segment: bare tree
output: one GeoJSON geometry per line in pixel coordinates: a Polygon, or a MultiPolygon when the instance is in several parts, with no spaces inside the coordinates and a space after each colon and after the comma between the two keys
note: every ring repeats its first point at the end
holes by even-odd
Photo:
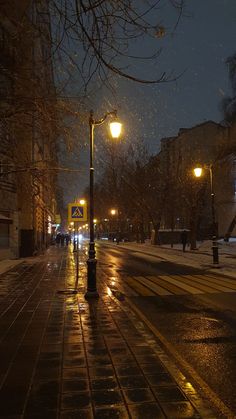
{"type": "Polygon", "coordinates": [[[80,76],[81,81],[80,86],[86,88],[91,80],[95,79],[101,83],[109,83],[109,76],[114,75],[142,83],[158,83],[174,79],[173,75],[161,71],[151,79],[140,78],[135,72],[132,63],[142,60],[144,62],[153,61],[159,58],[162,46],[159,40],[169,32],[173,31],[178,24],[180,18],[184,12],[184,0],[100,0],[96,1],[88,0],[50,0],[49,5],[53,28],[52,35],[54,46],[54,54],[61,72],[57,80],[64,81],[66,87],[73,78],[73,71],[76,70],[76,74],[80,76]],[[142,38],[154,38],[156,46],[152,54],[147,56],[137,53],[137,43],[142,38]],[[170,29],[170,21],[163,25],[162,6],[168,6],[176,12],[176,18],[170,29]],[[67,80],[63,77],[67,73],[67,80]]]}
{"type": "Polygon", "coordinates": [[[119,209],[120,224],[123,229],[127,229],[128,224],[132,225],[133,233],[135,233],[137,241],[143,242],[146,235],[150,233],[150,222],[155,232],[154,243],[158,244],[158,234],[165,200],[167,195],[166,192],[167,185],[166,180],[162,175],[162,168],[157,158],[150,158],[145,146],[142,142],[130,144],[123,153],[119,153],[119,149],[110,148],[107,153],[103,152],[103,160],[104,170],[96,185],[96,200],[98,209],[98,213],[108,214],[108,209],[112,207],[119,209]]]}

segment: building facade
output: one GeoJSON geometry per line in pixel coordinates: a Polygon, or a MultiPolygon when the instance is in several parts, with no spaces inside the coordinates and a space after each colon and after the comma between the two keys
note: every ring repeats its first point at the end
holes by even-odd
{"type": "Polygon", "coordinates": [[[43,249],[50,243],[51,227],[54,223],[57,210],[56,187],[57,178],[54,170],[57,162],[57,150],[56,99],[51,54],[50,19],[47,7],[47,1],[29,1],[15,2],[15,6],[6,1],[1,3],[1,47],[4,52],[1,56],[0,81],[1,98],[0,105],[0,133],[1,137],[0,158],[0,258],[30,256],[43,249]]]}
{"type": "MultiPolygon", "coordinates": [[[[212,192],[214,196],[214,204],[215,218],[219,236],[224,237],[236,213],[236,129],[235,125],[228,127],[208,121],[189,129],[180,129],[177,137],[164,138],[161,143],[161,149],[159,156],[163,169],[164,176],[169,179],[171,186],[162,219],[162,228],[176,229],[187,228],[191,230],[195,229],[199,238],[205,238],[212,235],[212,192]],[[203,176],[198,179],[194,176],[193,168],[203,167],[203,176]]],[[[236,226],[231,233],[236,236],[236,226]]]]}

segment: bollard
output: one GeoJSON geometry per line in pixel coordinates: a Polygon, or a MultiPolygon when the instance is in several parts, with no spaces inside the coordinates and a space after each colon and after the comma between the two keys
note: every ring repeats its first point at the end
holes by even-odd
{"type": "Polygon", "coordinates": [[[218,248],[218,244],[216,236],[213,236],[212,240],[212,244],[213,260],[213,264],[217,264],[219,263],[218,248]]]}

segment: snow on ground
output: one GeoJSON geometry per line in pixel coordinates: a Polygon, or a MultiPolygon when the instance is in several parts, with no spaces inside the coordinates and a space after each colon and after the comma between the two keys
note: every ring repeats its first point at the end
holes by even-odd
{"type": "Polygon", "coordinates": [[[150,244],[150,241],[146,241],[145,244],[139,244],[134,242],[130,243],[131,242],[121,243],[120,245],[136,251],[141,251],[156,256],[174,263],[190,266],[197,268],[210,270],[212,272],[229,276],[236,279],[236,239],[231,239],[228,243],[221,240],[218,241],[219,249],[219,265],[213,265],[212,246],[212,241],[197,242],[197,250],[191,251],[188,246],[186,252],[182,252],[182,244],[175,244],[172,249],[170,245],[155,246],[150,244]]]}

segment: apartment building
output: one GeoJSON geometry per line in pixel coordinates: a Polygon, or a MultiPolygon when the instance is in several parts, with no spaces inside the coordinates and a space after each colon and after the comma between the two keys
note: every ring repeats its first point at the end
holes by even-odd
{"type": "MultiPolygon", "coordinates": [[[[187,228],[196,230],[199,238],[212,235],[212,212],[214,204],[215,219],[217,226],[219,236],[224,237],[236,213],[236,128],[235,124],[229,127],[210,121],[208,121],[191,128],[179,130],[178,136],[169,138],[162,139],[159,158],[162,162],[164,172],[167,178],[172,180],[172,186],[162,220],[162,228],[187,228]],[[202,167],[203,169],[201,178],[195,178],[193,170],[196,167],[202,167]],[[214,200],[212,200],[212,192],[214,195],[214,200]],[[173,198],[175,202],[173,206],[173,198]]],[[[231,233],[236,235],[236,226],[231,233]]]]}
{"type": "Polygon", "coordinates": [[[57,161],[56,150],[57,134],[55,105],[56,101],[51,54],[50,20],[46,0],[36,1],[9,2],[3,1],[1,7],[0,41],[3,53],[0,57],[0,132],[1,139],[0,148],[0,258],[11,257],[23,257],[32,255],[46,247],[50,241],[51,226],[54,222],[57,210],[56,205],[56,176],[53,170],[57,161]]]}

